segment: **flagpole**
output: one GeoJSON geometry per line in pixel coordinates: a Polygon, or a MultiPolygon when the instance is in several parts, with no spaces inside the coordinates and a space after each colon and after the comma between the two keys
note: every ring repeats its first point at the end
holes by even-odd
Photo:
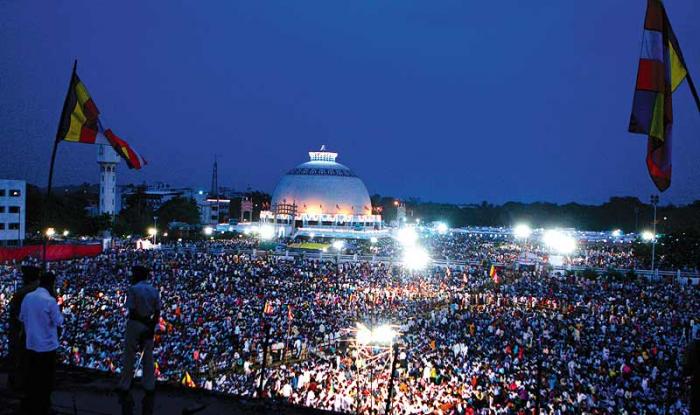
{"type": "Polygon", "coordinates": [[[693,81],[691,77],[690,72],[689,70],[686,70],[686,76],[691,93],[695,101],[695,102],[699,112],[700,110],[700,99],[699,97],[693,81]]]}
{"type": "MultiPolygon", "coordinates": [[[[46,272],[47,266],[47,249],[49,237],[45,229],[48,223],[48,212],[50,201],[51,201],[53,176],[55,162],[60,135],[61,122],[59,121],[52,151],[48,179],[46,202],[44,207],[43,224],[41,231],[44,235],[42,254],[43,267],[46,272]]],[[[74,61],[70,84],[76,72],[77,66],[77,59],[74,61]]],[[[70,94],[70,87],[69,85],[64,102],[64,110],[70,94]]]]}

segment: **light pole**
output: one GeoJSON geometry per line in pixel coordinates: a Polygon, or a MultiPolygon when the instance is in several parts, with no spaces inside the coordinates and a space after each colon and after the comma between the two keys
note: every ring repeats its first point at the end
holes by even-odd
{"type": "Polygon", "coordinates": [[[156,245],[157,237],[157,221],[158,217],[156,216],[153,217],[154,221],[154,227],[155,231],[153,234],[153,244],[156,245]]]}
{"type": "Polygon", "coordinates": [[[657,220],[657,205],[659,201],[659,196],[652,194],[650,199],[653,207],[653,235],[652,244],[651,263],[651,267],[653,273],[655,269],[655,251],[657,228],[656,230],[657,220]]]}
{"type": "Polygon", "coordinates": [[[392,403],[393,391],[394,387],[393,387],[396,371],[398,351],[398,343],[395,342],[393,345],[392,350],[393,355],[392,358],[391,370],[388,387],[388,392],[387,396],[385,414],[388,415],[391,413],[391,407],[392,403]]]}

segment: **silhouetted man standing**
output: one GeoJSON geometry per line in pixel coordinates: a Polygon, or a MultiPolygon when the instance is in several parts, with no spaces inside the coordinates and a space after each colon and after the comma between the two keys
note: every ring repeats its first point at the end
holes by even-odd
{"type": "Polygon", "coordinates": [[[22,302],[19,319],[23,323],[26,334],[26,356],[27,360],[26,387],[26,394],[22,405],[24,412],[33,415],[48,414],[51,406],[51,395],[55,375],[56,353],[58,346],[58,332],[63,323],[63,316],[56,301],[54,289],[55,277],[53,273],[43,273],[40,278],[39,287],[31,293],[27,294],[22,302]]]}
{"type": "Polygon", "coordinates": [[[25,366],[26,362],[26,337],[22,323],[19,319],[20,311],[22,302],[27,294],[33,291],[38,287],[40,270],[38,267],[28,266],[21,267],[22,275],[23,285],[15,291],[9,304],[9,354],[10,370],[8,382],[11,388],[20,390],[23,386],[23,381],[26,370],[25,366]]]}
{"type": "Polygon", "coordinates": [[[143,371],[143,386],[146,392],[143,405],[143,413],[152,413],[153,403],[153,397],[155,389],[155,370],[153,356],[154,334],[156,326],[160,318],[160,299],[158,290],[149,283],[148,279],[150,272],[148,268],[141,266],[133,266],[132,271],[132,286],[128,289],[126,304],[128,311],[128,320],[126,326],[123,356],[123,367],[118,389],[124,400],[124,405],[128,407],[131,403],[130,391],[135,368],[134,365],[139,348],[143,351],[142,363],[143,371]]]}

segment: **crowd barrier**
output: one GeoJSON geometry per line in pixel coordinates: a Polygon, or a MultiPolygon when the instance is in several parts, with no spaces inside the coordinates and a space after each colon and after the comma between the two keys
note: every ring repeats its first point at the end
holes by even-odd
{"type": "MultiPolygon", "coordinates": [[[[102,244],[72,244],[48,245],[46,255],[47,261],[54,261],[71,259],[75,258],[96,256],[102,253],[102,244]]],[[[0,263],[14,261],[21,261],[29,257],[34,258],[41,259],[43,254],[43,245],[29,245],[21,247],[10,247],[0,248],[0,263]]]]}

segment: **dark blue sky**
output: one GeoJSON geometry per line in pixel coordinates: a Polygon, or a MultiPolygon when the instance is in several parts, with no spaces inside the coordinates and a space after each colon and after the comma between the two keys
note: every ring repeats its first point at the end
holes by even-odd
{"type": "MultiPolygon", "coordinates": [[[[279,176],[307,158],[306,152],[323,144],[340,153],[339,159],[363,178],[370,192],[448,202],[507,201],[602,202],[612,195],[636,195],[646,200],[653,189],[644,165],[645,137],[627,133],[646,1],[412,1],[251,1],[124,2],[0,0],[0,177],[22,178],[45,186],[50,149],[74,57],[79,59],[79,73],[102,112],[103,120],[151,162],[142,172],[129,172],[122,163],[117,174],[119,183],[158,181],[209,188],[213,155],[220,154],[220,184],[242,189],[248,186],[272,192],[279,176]]],[[[667,202],[686,203],[700,197],[700,117],[685,84],[675,95],[674,177],[671,189],[662,196],[667,202]]],[[[691,72],[700,80],[700,6],[697,0],[676,0],[665,2],[691,72]]],[[[98,180],[93,146],[64,143],[60,147],[55,181],[60,184],[98,180]]]]}

